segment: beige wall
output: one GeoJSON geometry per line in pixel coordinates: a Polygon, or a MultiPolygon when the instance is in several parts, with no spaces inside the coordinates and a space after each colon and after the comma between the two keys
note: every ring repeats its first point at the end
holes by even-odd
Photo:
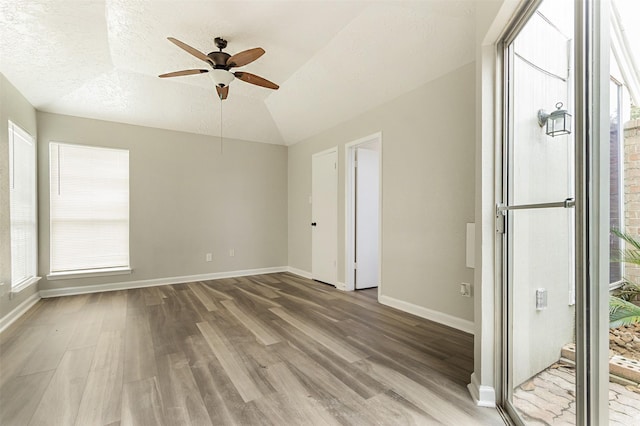
{"type": "Polygon", "coordinates": [[[0,73],[0,283],[4,283],[3,289],[4,295],[0,296],[0,318],[1,318],[38,290],[36,284],[18,293],[10,296],[11,268],[10,223],[9,187],[9,176],[8,119],[36,138],[36,111],[30,104],[4,76],[0,73]]]}
{"type": "Polygon", "coordinates": [[[344,189],[345,185],[344,162],[344,144],[380,131],[382,135],[382,295],[473,322],[473,300],[459,296],[460,282],[472,282],[474,271],[465,267],[465,223],[474,221],[474,158],[475,154],[474,63],[470,63],[386,104],[319,135],[289,147],[289,266],[311,272],[311,206],[308,199],[311,194],[311,154],[338,145],[339,184],[338,205],[339,212],[338,279],[344,283],[344,189]]]}
{"type": "Polygon", "coordinates": [[[42,279],[40,289],[48,289],[173,277],[261,268],[287,266],[287,148],[281,146],[225,139],[221,155],[219,140],[214,137],[38,112],[40,209],[40,273],[45,276],[49,271],[49,206],[48,145],[51,141],[130,149],[130,256],[133,273],[128,275],[49,281],[42,279]],[[205,253],[213,253],[213,262],[205,262],[205,253]],[[235,257],[230,257],[228,251],[235,248],[235,257]]]}

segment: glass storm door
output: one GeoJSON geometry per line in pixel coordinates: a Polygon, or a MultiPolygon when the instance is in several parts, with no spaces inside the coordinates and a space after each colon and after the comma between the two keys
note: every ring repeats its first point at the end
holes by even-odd
{"type": "Polygon", "coordinates": [[[549,136],[545,124],[538,119],[561,105],[562,109],[573,110],[573,3],[564,1],[537,2],[517,31],[504,43],[505,107],[503,158],[503,203],[496,206],[499,232],[503,232],[503,296],[506,317],[504,339],[504,383],[505,407],[514,420],[522,424],[576,424],[575,317],[575,299],[574,134],[549,136]]]}

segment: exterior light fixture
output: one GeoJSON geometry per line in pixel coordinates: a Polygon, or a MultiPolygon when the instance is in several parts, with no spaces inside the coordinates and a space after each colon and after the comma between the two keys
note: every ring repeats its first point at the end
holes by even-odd
{"type": "Polygon", "coordinates": [[[545,110],[541,109],[538,112],[538,123],[542,128],[546,123],[546,134],[553,137],[561,135],[570,134],[571,132],[571,115],[567,110],[561,109],[563,105],[563,102],[558,102],[555,106],[557,109],[549,114],[545,110]]]}

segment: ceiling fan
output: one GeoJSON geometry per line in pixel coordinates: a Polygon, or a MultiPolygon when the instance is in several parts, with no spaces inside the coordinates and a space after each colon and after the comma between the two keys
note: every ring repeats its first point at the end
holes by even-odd
{"type": "Polygon", "coordinates": [[[160,78],[174,77],[197,74],[210,73],[215,81],[217,93],[222,101],[228,97],[229,84],[236,78],[248,83],[276,90],[280,87],[274,83],[259,76],[243,71],[229,72],[230,69],[244,66],[256,60],[265,53],[264,49],[258,47],[240,52],[234,56],[222,51],[227,45],[227,41],[217,36],[214,41],[219,50],[205,54],[181,41],[169,36],[168,40],[187,52],[210,65],[212,69],[193,69],[177,71],[159,75],[160,78]]]}

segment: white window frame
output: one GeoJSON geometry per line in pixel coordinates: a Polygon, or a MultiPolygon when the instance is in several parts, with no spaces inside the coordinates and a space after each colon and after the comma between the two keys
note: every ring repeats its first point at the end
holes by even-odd
{"type": "MultiPolygon", "coordinates": [[[[72,147],[106,151],[125,151],[127,154],[127,171],[128,169],[128,158],[129,150],[125,149],[113,148],[81,144],[73,144],[51,141],[49,146],[50,154],[49,162],[50,172],[49,196],[51,201],[50,206],[50,264],[49,262],[50,273],[46,276],[50,280],[68,279],[101,276],[106,276],[126,274],[130,274],[132,270],[130,266],[130,238],[129,234],[130,216],[130,202],[128,198],[130,193],[130,184],[129,175],[127,175],[127,249],[126,253],[127,257],[126,264],[121,264],[103,267],[70,269],[55,269],[54,260],[54,228],[53,223],[55,219],[52,210],[54,205],[53,198],[57,179],[53,176],[54,170],[53,164],[54,158],[52,152],[63,147],[72,147]]],[[[55,170],[59,170],[59,166],[56,166],[55,170]]]]}
{"type": "MultiPolygon", "coordinates": [[[[38,282],[42,278],[37,276],[38,266],[38,228],[37,205],[37,163],[36,142],[33,136],[17,125],[9,120],[8,125],[9,167],[9,182],[10,187],[9,191],[10,217],[11,229],[13,230],[14,211],[13,193],[15,186],[16,173],[15,152],[16,135],[27,142],[30,147],[28,154],[32,162],[26,166],[32,168],[27,172],[32,175],[33,183],[32,190],[30,194],[30,213],[33,226],[31,232],[28,236],[31,252],[26,265],[28,270],[25,277],[16,282],[13,260],[15,253],[12,253],[11,270],[11,294],[15,294],[25,289],[38,282]]],[[[10,241],[13,250],[13,234],[10,241]]]]}
{"type": "MultiPolygon", "coordinates": [[[[625,156],[624,133],[624,113],[623,108],[625,94],[624,93],[625,87],[620,81],[613,76],[610,76],[610,84],[613,83],[616,87],[617,92],[616,96],[617,104],[617,110],[619,119],[618,126],[618,138],[617,142],[619,150],[618,166],[619,178],[619,184],[618,193],[619,191],[618,210],[620,215],[619,219],[620,223],[619,225],[620,231],[625,232],[626,228],[625,217],[625,156]]],[[[621,287],[624,283],[625,269],[625,263],[621,261],[620,266],[621,279],[613,282],[609,282],[609,289],[614,290],[621,287]]],[[[624,250],[625,245],[624,242],[619,246],[624,250]]]]}

